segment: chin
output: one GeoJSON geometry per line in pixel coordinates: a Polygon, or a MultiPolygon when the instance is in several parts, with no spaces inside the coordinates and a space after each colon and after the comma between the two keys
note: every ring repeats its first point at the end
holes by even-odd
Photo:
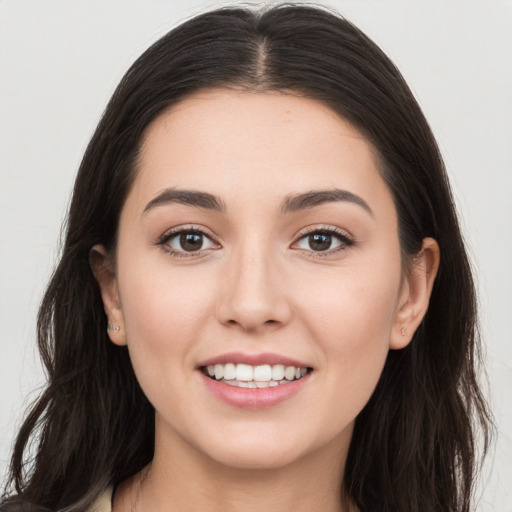
{"type": "Polygon", "coordinates": [[[218,463],[227,467],[239,470],[251,470],[255,471],[262,470],[277,470],[294,463],[305,455],[297,450],[270,449],[268,446],[263,447],[257,444],[250,447],[233,450],[228,449],[212,454],[212,458],[218,463]]]}
{"type": "MultiPolygon", "coordinates": [[[[267,430],[262,428],[252,430],[251,435],[247,432],[237,436],[234,432],[227,433],[223,439],[219,439],[214,442],[202,447],[203,453],[207,453],[211,459],[224,466],[240,470],[277,470],[298,462],[305,459],[322,450],[325,445],[330,446],[332,441],[335,445],[341,440],[335,436],[334,440],[327,433],[317,432],[316,435],[303,429],[299,432],[292,429],[267,430]]],[[[331,450],[336,448],[332,445],[331,450]]]]}

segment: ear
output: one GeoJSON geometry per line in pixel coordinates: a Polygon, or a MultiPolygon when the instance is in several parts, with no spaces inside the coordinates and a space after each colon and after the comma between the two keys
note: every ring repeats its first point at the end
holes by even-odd
{"type": "Polygon", "coordinates": [[[108,321],[109,326],[107,330],[109,336],[112,342],[117,345],[126,345],[126,334],[123,314],[120,301],[114,264],[103,245],[96,245],[90,250],[89,259],[92,271],[99,285],[105,311],[108,321]]]}
{"type": "Polygon", "coordinates": [[[403,282],[396,315],[390,340],[390,349],[401,349],[408,345],[427,311],[432,290],[439,266],[440,252],[437,242],[431,238],[424,238],[421,251],[414,257],[411,267],[403,282]]]}

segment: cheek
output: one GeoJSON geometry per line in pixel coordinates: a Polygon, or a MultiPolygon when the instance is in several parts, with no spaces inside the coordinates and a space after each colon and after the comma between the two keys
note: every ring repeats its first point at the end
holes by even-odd
{"type": "Polygon", "coordinates": [[[390,334],[394,324],[399,293],[400,273],[399,264],[395,263],[384,270],[382,266],[376,266],[365,272],[356,272],[354,268],[339,270],[323,283],[317,279],[315,283],[318,290],[323,289],[322,293],[316,293],[314,302],[309,293],[297,294],[302,300],[301,315],[321,350],[328,381],[324,389],[330,390],[329,399],[334,403],[343,403],[344,414],[356,416],[370,397],[380,377],[389,349],[390,334]]]}
{"type": "Polygon", "coordinates": [[[187,278],[183,279],[183,274],[170,267],[165,261],[158,263],[142,258],[127,258],[119,262],[118,275],[120,286],[120,294],[128,345],[133,366],[141,385],[150,378],[156,382],[162,379],[168,382],[169,371],[176,373],[186,364],[199,336],[199,332],[207,321],[212,294],[208,285],[209,281],[199,272],[186,274],[187,278]]]}
{"type": "Polygon", "coordinates": [[[138,332],[148,331],[157,334],[163,330],[167,332],[169,338],[176,329],[187,331],[200,321],[205,309],[205,304],[209,302],[212,295],[208,284],[211,280],[206,279],[206,272],[196,269],[189,272],[174,268],[164,260],[155,262],[153,258],[139,258],[134,260],[127,259],[119,264],[119,280],[121,284],[120,295],[124,317],[128,330],[138,332]]]}
{"type": "Polygon", "coordinates": [[[295,289],[294,296],[298,298],[298,307],[302,310],[301,316],[307,320],[310,328],[319,332],[315,337],[329,344],[329,352],[341,356],[351,349],[365,349],[364,345],[373,346],[389,342],[389,336],[396,315],[400,284],[400,265],[395,261],[393,266],[378,265],[380,266],[363,265],[359,268],[350,267],[333,269],[328,273],[315,273],[309,278],[303,274],[301,288],[295,289]]]}

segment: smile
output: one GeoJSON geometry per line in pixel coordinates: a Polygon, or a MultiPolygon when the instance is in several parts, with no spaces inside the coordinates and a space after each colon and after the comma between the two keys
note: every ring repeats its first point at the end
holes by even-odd
{"type": "Polygon", "coordinates": [[[304,387],[309,387],[307,383],[312,380],[313,368],[306,363],[283,355],[269,353],[247,354],[236,352],[230,352],[201,362],[197,367],[198,373],[202,378],[202,382],[213,397],[231,406],[243,409],[263,409],[274,406],[299,394],[304,387]]]}
{"type": "Polygon", "coordinates": [[[228,385],[243,388],[266,388],[289,384],[302,378],[313,370],[307,367],[286,366],[282,364],[276,364],[274,365],[266,364],[255,366],[244,364],[227,363],[211,365],[201,367],[201,371],[212,380],[218,381],[228,385]]]}

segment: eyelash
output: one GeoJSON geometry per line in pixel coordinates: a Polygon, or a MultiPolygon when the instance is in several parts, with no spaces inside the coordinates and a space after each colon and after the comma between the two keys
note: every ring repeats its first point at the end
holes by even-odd
{"type": "Polygon", "coordinates": [[[345,232],[338,228],[332,227],[322,227],[320,228],[316,227],[314,228],[310,228],[303,232],[301,234],[298,240],[292,245],[296,245],[300,241],[314,234],[318,234],[330,236],[337,238],[341,242],[339,246],[333,249],[329,249],[325,251],[313,251],[305,250],[310,253],[310,256],[314,258],[323,258],[348,249],[356,243],[354,239],[345,232]]]}
{"type": "Polygon", "coordinates": [[[180,227],[171,229],[161,236],[157,242],[157,245],[161,246],[167,253],[174,257],[187,258],[196,257],[204,254],[205,249],[201,249],[198,251],[185,252],[187,251],[178,251],[173,249],[168,245],[171,240],[179,235],[187,233],[194,233],[203,236],[212,241],[213,243],[218,245],[213,236],[208,233],[203,229],[195,226],[182,226],[180,227]]]}
{"type": "MultiPolygon", "coordinates": [[[[332,227],[323,227],[319,228],[311,228],[302,233],[293,245],[295,245],[313,234],[318,234],[336,237],[341,242],[339,246],[334,249],[329,249],[325,251],[316,251],[304,249],[302,250],[309,252],[311,257],[318,258],[323,258],[347,249],[355,244],[355,240],[342,230],[332,227]]],[[[192,258],[204,255],[204,251],[208,251],[212,249],[200,249],[196,251],[187,252],[174,250],[168,245],[171,240],[179,235],[186,233],[194,233],[207,238],[213,243],[218,245],[213,236],[208,233],[203,229],[195,226],[182,227],[171,229],[159,238],[156,244],[160,246],[173,257],[177,257],[192,258]]]]}

